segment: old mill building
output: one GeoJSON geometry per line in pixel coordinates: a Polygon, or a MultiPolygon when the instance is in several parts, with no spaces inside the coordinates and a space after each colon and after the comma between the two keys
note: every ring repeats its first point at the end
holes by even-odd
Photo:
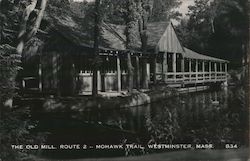
{"type": "MultiPolygon", "coordinates": [[[[196,85],[216,83],[222,83],[227,81],[227,75],[228,61],[226,60],[204,55],[191,50],[183,46],[176,35],[173,25],[169,22],[156,22],[148,24],[148,43],[147,54],[141,54],[140,49],[141,44],[139,38],[134,44],[134,49],[130,51],[126,50],[125,43],[124,26],[103,23],[101,31],[100,46],[100,55],[98,75],[98,90],[103,91],[114,91],[119,92],[126,91],[128,83],[127,78],[127,53],[131,54],[132,64],[134,68],[133,83],[134,81],[134,88],[139,89],[148,88],[155,84],[173,85],[182,87],[196,85]]],[[[39,40],[35,40],[39,47],[26,49],[23,62],[24,69],[22,73],[21,85],[24,91],[50,93],[62,95],[76,95],[91,92],[92,88],[93,41],[92,35],[89,31],[91,28],[85,17],[80,20],[76,16],[63,14],[56,14],[56,12],[50,12],[51,14],[46,16],[42,26],[48,33],[39,35],[39,40]],[[45,23],[49,21],[54,23],[52,24],[45,23]]]]}

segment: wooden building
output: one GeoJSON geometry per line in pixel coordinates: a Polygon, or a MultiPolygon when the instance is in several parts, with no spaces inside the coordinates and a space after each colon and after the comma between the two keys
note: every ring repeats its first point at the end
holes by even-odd
{"type": "MultiPolygon", "coordinates": [[[[174,30],[172,23],[162,22],[148,24],[148,53],[144,55],[140,52],[141,43],[139,38],[134,44],[133,51],[126,51],[125,44],[124,26],[104,23],[101,28],[100,48],[100,55],[98,75],[98,91],[115,91],[119,92],[127,90],[127,53],[131,54],[134,71],[134,88],[138,89],[147,88],[149,84],[163,83],[167,85],[176,84],[184,85],[189,84],[220,82],[225,82],[227,79],[227,67],[228,61],[200,54],[182,46],[174,30]]],[[[24,58],[24,68],[22,76],[22,88],[27,91],[33,91],[63,95],[76,95],[90,93],[92,90],[92,77],[93,53],[93,37],[90,31],[94,25],[85,18],[74,17],[74,15],[58,14],[50,11],[51,15],[46,15],[46,20],[43,21],[45,27],[48,32],[45,39],[37,46],[41,46],[36,50],[26,50],[24,58]],[[49,24],[45,22],[53,22],[53,24],[49,24]]]]}

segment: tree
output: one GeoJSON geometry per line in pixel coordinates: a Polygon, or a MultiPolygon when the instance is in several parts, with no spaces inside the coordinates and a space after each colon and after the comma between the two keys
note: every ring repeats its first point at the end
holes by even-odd
{"type": "Polygon", "coordinates": [[[126,49],[128,50],[127,55],[127,59],[128,77],[128,92],[132,92],[133,86],[134,69],[131,62],[131,51],[133,51],[133,49],[136,39],[136,35],[137,17],[136,4],[134,0],[127,0],[126,5],[126,13],[127,15],[125,19],[126,25],[125,31],[126,39],[126,49]]]}
{"type": "Polygon", "coordinates": [[[100,1],[102,0],[96,0],[95,3],[95,12],[94,33],[94,54],[93,71],[93,83],[92,94],[93,96],[97,96],[98,94],[98,75],[97,71],[98,71],[99,50],[99,46],[100,32],[101,24],[100,7],[100,1]]]}
{"type": "Polygon", "coordinates": [[[38,4],[38,0],[31,0],[30,4],[28,4],[23,13],[21,22],[20,23],[20,30],[18,36],[18,42],[16,50],[18,55],[22,55],[23,50],[26,42],[28,42],[37,32],[40,26],[44,13],[46,6],[48,0],[43,0],[39,1],[40,3],[39,2],[38,4]],[[30,27],[29,25],[28,27],[28,23],[31,23],[30,27]],[[34,14],[36,15],[33,15],[34,14]],[[30,21],[32,22],[29,22],[30,21]],[[29,27],[31,28],[28,28],[29,27]]]}
{"type": "Polygon", "coordinates": [[[178,32],[180,36],[183,41],[182,43],[186,46],[201,53],[202,53],[217,57],[227,59],[230,61],[230,67],[237,68],[241,66],[241,60],[243,55],[246,51],[247,37],[245,33],[247,33],[248,20],[247,17],[246,0],[216,0],[212,1],[206,0],[195,0],[194,6],[189,6],[189,20],[185,23],[181,23],[178,28],[178,32]]]}
{"type": "MultiPolygon", "coordinates": [[[[178,0],[151,0],[138,0],[137,3],[138,13],[139,17],[138,20],[139,32],[141,43],[141,50],[144,56],[147,52],[147,42],[148,38],[147,29],[148,22],[157,21],[168,21],[172,18],[173,18],[177,19],[180,14],[179,13],[175,11],[173,13],[172,9],[177,7],[182,3],[178,0]]],[[[142,84],[143,88],[148,88],[147,81],[148,80],[144,79],[143,80],[142,84]]],[[[143,62],[144,65],[143,70],[143,75],[146,75],[146,63],[144,59],[143,62]]]]}
{"type": "MultiPolygon", "coordinates": [[[[148,0],[144,1],[142,0],[138,0],[137,4],[138,6],[138,8],[137,6],[139,15],[138,22],[138,26],[141,43],[141,50],[143,55],[146,55],[147,51],[147,43],[148,39],[147,28],[148,22],[152,14],[153,2],[153,0],[148,0]]],[[[146,67],[146,61],[147,60],[143,59],[143,66],[142,70],[143,78],[147,74],[146,67]]],[[[148,88],[147,80],[146,79],[142,79],[142,87],[146,89],[148,88]]]]}
{"type": "Polygon", "coordinates": [[[152,13],[150,17],[150,21],[158,22],[159,21],[169,21],[171,19],[179,19],[179,15],[180,17],[181,15],[182,14],[177,11],[173,9],[177,8],[182,2],[179,0],[153,0],[153,2],[152,13]]]}
{"type": "Polygon", "coordinates": [[[25,142],[29,144],[28,140],[32,141],[33,138],[30,135],[28,126],[30,125],[27,120],[20,119],[25,115],[26,111],[14,109],[12,103],[15,96],[17,92],[16,79],[18,71],[20,68],[20,62],[23,50],[26,44],[37,32],[41,22],[44,12],[47,0],[37,1],[32,1],[29,3],[23,0],[1,0],[0,3],[0,71],[0,137],[0,160],[21,160],[28,159],[25,151],[17,152],[11,149],[11,144],[21,144],[25,142]],[[21,20],[20,22],[19,15],[23,10],[22,6],[27,6],[21,20]],[[19,24],[20,26],[20,32],[18,32],[19,24]],[[34,9],[37,7],[39,9],[34,9]],[[17,42],[18,37],[18,44],[17,42]]]}

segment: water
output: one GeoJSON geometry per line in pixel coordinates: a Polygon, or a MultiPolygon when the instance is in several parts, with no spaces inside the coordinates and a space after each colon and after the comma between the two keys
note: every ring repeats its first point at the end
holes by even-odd
{"type": "MultiPolygon", "coordinates": [[[[63,144],[73,144],[90,145],[94,147],[97,144],[119,144],[132,143],[144,145],[156,143],[158,144],[163,143],[173,144],[180,143],[192,144],[209,143],[213,144],[216,149],[224,148],[226,143],[235,144],[239,146],[246,146],[248,134],[248,111],[245,102],[245,98],[244,91],[240,88],[227,88],[229,89],[213,90],[203,92],[184,94],[178,97],[174,97],[150,104],[141,106],[121,109],[101,110],[79,113],[57,113],[39,117],[38,131],[49,132],[47,143],[56,145],[63,144]]],[[[98,156],[102,157],[109,156],[122,156],[132,154],[137,155],[159,151],[145,150],[133,150],[128,153],[125,149],[119,150],[98,150],[90,149],[83,152],[74,150],[70,151],[57,152],[60,157],[89,157],[98,156]]],[[[44,154],[51,156],[50,150],[44,154]]],[[[53,156],[56,157],[57,153],[53,152],[53,156]]]]}

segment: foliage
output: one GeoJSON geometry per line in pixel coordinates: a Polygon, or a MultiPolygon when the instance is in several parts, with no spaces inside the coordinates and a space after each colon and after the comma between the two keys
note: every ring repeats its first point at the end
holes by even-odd
{"type": "Polygon", "coordinates": [[[27,151],[23,150],[22,151],[18,151],[11,149],[11,145],[18,145],[25,144],[34,143],[35,140],[41,140],[42,137],[38,136],[34,136],[30,134],[30,129],[33,125],[27,118],[30,111],[21,109],[18,110],[14,109],[19,107],[15,105],[12,109],[12,99],[10,98],[17,97],[16,90],[17,89],[16,82],[15,78],[20,67],[20,58],[15,52],[15,48],[14,48],[6,44],[0,46],[0,98],[1,102],[0,107],[0,144],[0,158],[3,160],[10,161],[17,160],[15,161],[22,160],[30,160],[29,155],[27,155],[27,151]]]}
{"type": "Polygon", "coordinates": [[[0,158],[4,161],[29,161],[33,160],[33,159],[30,154],[33,153],[29,150],[25,149],[20,150],[14,149],[11,148],[11,145],[19,145],[36,144],[40,144],[45,141],[43,140],[45,139],[44,134],[40,133],[39,133],[35,135],[31,133],[31,131],[36,125],[35,123],[30,121],[28,117],[29,117],[30,111],[27,109],[16,109],[2,108],[2,115],[0,121],[0,143],[1,141],[0,147],[1,151],[0,152],[0,158]]]}
{"type": "Polygon", "coordinates": [[[19,26],[19,17],[21,13],[19,9],[18,8],[19,5],[9,0],[3,0],[0,5],[1,5],[0,16],[0,45],[3,44],[7,44],[13,47],[17,44],[16,43],[15,39],[17,38],[17,34],[19,26]]]}
{"type": "Polygon", "coordinates": [[[153,4],[152,13],[150,20],[154,22],[161,21],[167,21],[171,19],[179,19],[179,15],[180,17],[181,15],[182,14],[177,11],[173,9],[176,9],[182,2],[179,0],[154,0],[153,4]]]}
{"type": "Polygon", "coordinates": [[[1,79],[0,86],[0,92],[1,90],[0,97],[2,102],[6,101],[9,97],[10,98],[14,97],[16,88],[16,80],[14,79],[17,74],[19,67],[20,59],[15,53],[15,48],[12,47],[8,45],[1,45],[0,48],[0,81],[1,79]]]}
{"type": "MultiPolygon", "coordinates": [[[[12,144],[16,145],[23,144],[33,143],[36,139],[40,140],[41,138],[37,136],[32,136],[30,133],[30,129],[33,125],[28,121],[27,116],[29,114],[29,110],[21,110],[23,109],[17,110],[19,106],[13,105],[13,99],[18,97],[17,94],[17,76],[21,63],[21,56],[16,53],[17,40],[19,28],[21,20],[20,18],[25,7],[28,4],[27,1],[21,0],[2,0],[0,3],[1,8],[0,13],[0,74],[0,139],[0,159],[8,161],[19,160],[30,160],[25,150],[17,151],[10,148],[12,144]]],[[[27,23],[30,25],[30,22],[27,23]]]]}
{"type": "Polygon", "coordinates": [[[180,127],[178,123],[178,115],[176,109],[170,109],[167,107],[165,108],[164,108],[162,113],[153,118],[154,119],[147,118],[146,122],[146,126],[151,136],[151,140],[149,140],[148,144],[157,143],[155,144],[166,143],[174,143],[172,142],[176,139],[178,132],[179,134],[179,129],[180,127]]]}
{"type": "Polygon", "coordinates": [[[248,30],[247,29],[248,24],[246,4],[246,0],[216,0],[212,1],[206,0],[195,0],[194,6],[189,6],[188,20],[183,20],[178,27],[177,32],[181,38],[183,44],[188,47],[198,52],[202,53],[216,57],[227,59],[231,62],[230,65],[233,68],[241,66],[241,58],[246,52],[248,30]]]}
{"type": "Polygon", "coordinates": [[[53,0],[49,1],[49,4],[47,4],[58,8],[70,9],[70,2],[67,0],[53,0]]]}

